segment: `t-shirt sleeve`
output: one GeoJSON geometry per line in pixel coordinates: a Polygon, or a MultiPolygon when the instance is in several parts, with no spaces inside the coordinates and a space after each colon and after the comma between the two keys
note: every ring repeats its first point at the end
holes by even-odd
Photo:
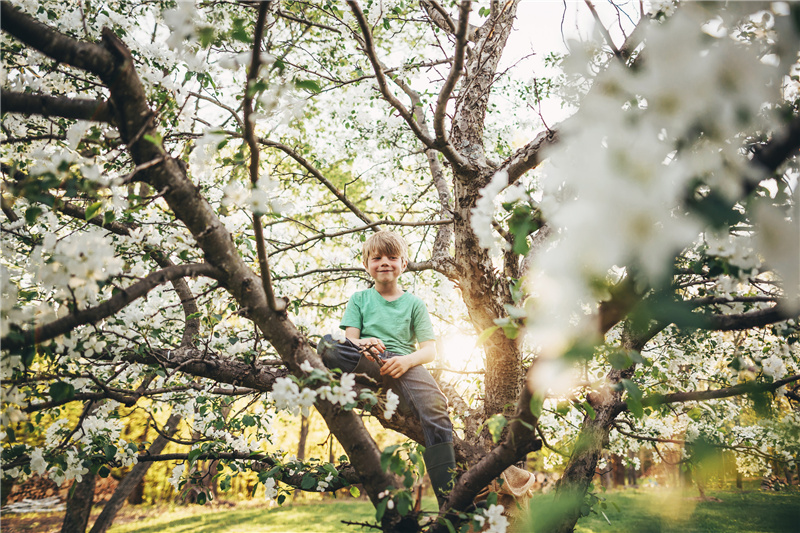
{"type": "Polygon", "coordinates": [[[425,303],[419,299],[414,307],[413,318],[414,335],[418,343],[421,343],[426,341],[435,340],[435,336],[431,321],[425,303]]]}
{"type": "Polygon", "coordinates": [[[344,330],[348,327],[354,327],[363,330],[363,319],[361,310],[359,294],[357,293],[351,297],[346,306],[346,308],[339,327],[344,330]]]}

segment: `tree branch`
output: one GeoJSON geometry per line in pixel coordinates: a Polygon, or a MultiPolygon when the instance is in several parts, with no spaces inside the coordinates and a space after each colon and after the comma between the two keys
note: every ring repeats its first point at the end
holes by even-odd
{"type": "Polygon", "coordinates": [[[288,155],[307,170],[313,176],[327,188],[352,212],[360,219],[368,224],[373,224],[373,221],[364,213],[341,191],[315,167],[293,149],[279,142],[261,138],[257,140],[262,145],[279,149],[288,155]]]}
{"type": "MultiPolygon", "coordinates": [[[[250,161],[249,168],[251,185],[256,189],[260,176],[259,149],[256,137],[253,113],[253,98],[255,94],[255,83],[258,78],[261,64],[261,47],[267,15],[271,2],[267,1],[259,4],[258,16],[254,32],[254,42],[251,62],[246,81],[245,93],[243,102],[244,118],[244,135],[250,151],[250,161]]],[[[270,271],[265,247],[261,213],[253,213],[253,224],[261,278],[268,305],[272,311],[281,311],[285,310],[285,304],[281,301],[282,308],[278,308],[270,277],[270,271]]]]}
{"type": "Polygon", "coordinates": [[[434,140],[424,133],[414,119],[413,115],[392,93],[388,86],[383,68],[379,60],[375,49],[371,31],[368,23],[358,3],[354,0],[348,0],[348,4],[356,19],[362,32],[361,45],[371,64],[375,73],[379,89],[381,93],[389,104],[398,111],[400,115],[406,122],[414,133],[423,143],[427,148],[437,148],[434,140]]]}
{"type": "Polygon", "coordinates": [[[159,271],[152,273],[140,281],[125,289],[118,292],[106,301],[96,307],[80,310],[50,323],[28,330],[10,333],[2,339],[3,348],[13,351],[28,346],[41,343],[66,333],[81,325],[95,323],[112,315],[139,298],[145,295],[159,285],[180,277],[201,275],[216,278],[221,277],[220,271],[207,263],[169,266],[159,271]]]}
{"type": "MultiPolygon", "coordinates": [[[[713,390],[681,392],[668,394],[655,394],[642,399],[642,406],[652,406],[686,402],[693,401],[704,401],[739,396],[751,393],[768,392],[772,392],[789,383],[800,381],[800,373],[786,378],[769,383],[748,382],[729,387],[713,390]]],[[[628,409],[627,402],[620,402],[617,407],[626,410],[628,409]]]]}
{"type": "MultiPolygon", "coordinates": [[[[532,396],[529,389],[526,385],[520,394],[516,413],[504,441],[459,478],[442,509],[464,510],[472,503],[476,495],[493,480],[501,475],[503,471],[529,453],[540,449],[543,443],[535,437],[535,429],[539,420],[531,413],[530,404],[532,396]]],[[[448,530],[442,525],[438,524],[430,531],[435,532],[448,530]]]]}
{"type": "Polygon", "coordinates": [[[112,75],[115,68],[114,58],[108,50],[98,44],[80,42],[39,22],[16,8],[8,0],[3,0],[0,9],[0,27],[7,32],[22,42],[38,50],[56,60],[95,74],[102,78],[106,78],[112,75]]]}
{"type": "Polygon", "coordinates": [[[624,62],[624,59],[619,50],[614,43],[608,30],[603,24],[594,6],[590,0],[584,0],[595,20],[596,24],[614,55],[616,57],[624,62]]]}
{"type": "Polygon", "coordinates": [[[558,134],[556,130],[545,130],[537,135],[531,142],[520,148],[511,156],[501,164],[500,169],[508,172],[509,178],[509,183],[513,183],[518,179],[526,172],[536,167],[543,161],[542,152],[544,149],[557,143],[559,139],[558,134]]]}
{"type": "Polygon", "coordinates": [[[433,122],[435,137],[435,147],[442,151],[443,155],[458,169],[467,168],[470,164],[452,145],[445,130],[445,121],[447,106],[455,86],[463,71],[466,52],[467,36],[469,14],[472,4],[471,0],[462,0],[459,9],[459,24],[455,34],[456,44],[453,63],[448,76],[438,95],[433,122]]]}
{"type": "Polygon", "coordinates": [[[761,327],[792,318],[798,318],[797,314],[793,313],[779,303],[769,308],[736,315],[714,315],[710,317],[704,317],[702,328],[719,331],[727,331],[740,330],[761,327]]]}
{"type": "MultiPolygon", "coordinates": [[[[240,460],[253,461],[248,468],[257,472],[268,470],[279,464],[269,456],[261,454],[251,454],[236,452],[220,452],[216,453],[205,453],[197,456],[196,460],[240,460]]],[[[324,492],[332,492],[351,485],[361,483],[361,478],[350,463],[342,463],[336,466],[339,475],[331,481],[324,492]]],[[[147,455],[138,455],[138,462],[186,461],[189,457],[189,453],[168,453],[170,454],[147,455]]],[[[302,480],[307,473],[316,471],[301,471],[291,476],[281,476],[280,481],[285,484],[297,489],[316,492],[316,485],[310,489],[302,489],[301,484],[302,480]]]]}
{"type": "Polygon", "coordinates": [[[44,94],[22,93],[1,89],[0,94],[3,106],[3,112],[16,113],[27,115],[40,115],[48,117],[53,116],[65,118],[109,123],[113,122],[113,115],[107,102],[99,100],[49,96],[44,94]]]}

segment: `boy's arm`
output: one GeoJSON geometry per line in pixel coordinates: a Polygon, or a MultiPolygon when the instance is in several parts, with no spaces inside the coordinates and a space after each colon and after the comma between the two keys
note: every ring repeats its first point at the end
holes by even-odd
{"type": "Polygon", "coordinates": [[[388,375],[394,378],[398,378],[405,374],[409,369],[419,365],[431,362],[435,359],[436,353],[436,340],[428,340],[420,343],[420,348],[410,354],[395,357],[385,360],[383,365],[380,371],[382,375],[388,375]]]}

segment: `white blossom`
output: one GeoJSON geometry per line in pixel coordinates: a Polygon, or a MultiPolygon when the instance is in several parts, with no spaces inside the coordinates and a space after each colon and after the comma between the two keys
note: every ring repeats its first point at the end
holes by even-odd
{"type": "Polygon", "coordinates": [[[505,533],[508,526],[508,519],[502,514],[504,511],[504,506],[494,504],[489,506],[489,508],[484,510],[484,514],[487,518],[488,526],[487,533],[505,533]]]}
{"type": "Polygon", "coordinates": [[[393,390],[389,389],[386,393],[386,402],[384,411],[383,415],[385,419],[389,420],[393,415],[399,404],[399,396],[395,394],[393,390]]]}
{"type": "Polygon", "coordinates": [[[786,367],[783,360],[774,354],[769,357],[761,361],[762,369],[765,375],[770,376],[774,381],[782,377],[786,374],[786,367]]]}
{"type": "Polygon", "coordinates": [[[265,498],[271,502],[275,500],[278,496],[278,492],[275,479],[269,476],[264,483],[265,491],[265,498]]]}
{"type": "Polygon", "coordinates": [[[43,457],[43,449],[36,446],[30,455],[30,466],[32,471],[41,476],[47,471],[47,463],[43,457]]]}
{"type": "Polygon", "coordinates": [[[343,343],[346,341],[346,337],[344,331],[337,327],[334,327],[331,331],[331,338],[335,341],[339,343],[343,343]]]}
{"type": "Polygon", "coordinates": [[[185,463],[181,463],[173,468],[172,473],[168,481],[174,487],[176,491],[179,490],[179,486],[182,477],[186,469],[185,463]]]}

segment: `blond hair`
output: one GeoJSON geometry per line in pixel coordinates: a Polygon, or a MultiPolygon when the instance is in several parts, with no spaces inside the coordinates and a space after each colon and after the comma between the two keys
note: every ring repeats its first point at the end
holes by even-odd
{"type": "Polygon", "coordinates": [[[381,230],[371,235],[363,244],[362,262],[366,266],[370,257],[385,255],[401,257],[407,264],[408,260],[408,246],[405,240],[395,232],[387,230],[381,230]]]}

